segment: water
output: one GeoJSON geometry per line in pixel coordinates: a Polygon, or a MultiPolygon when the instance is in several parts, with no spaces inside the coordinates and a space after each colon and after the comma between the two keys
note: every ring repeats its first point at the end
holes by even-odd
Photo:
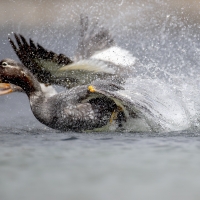
{"type": "MultiPolygon", "coordinates": [[[[199,104],[199,61],[200,56],[199,29],[199,3],[195,1],[179,1],[179,5],[172,1],[149,1],[113,1],[111,11],[106,11],[111,4],[104,2],[71,2],[67,4],[63,1],[48,4],[42,16],[40,8],[45,8],[45,1],[40,1],[36,4],[12,1],[4,7],[6,2],[2,1],[0,8],[1,31],[0,36],[1,40],[0,57],[16,58],[7,41],[7,34],[13,31],[21,33],[39,42],[47,48],[72,56],[76,50],[79,14],[88,12],[90,16],[94,21],[99,19],[105,26],[110,28],[115,36],[117,44],[131,51],[143,66],[135,69],[134,79],[142,82],[148,78],[156,85],[160,83],[162,88],[167,88],[166,92],[170,94],[167,98],[163,95],[164,91],[159,91],[150,86],[142,88],[151,96],[158,98],[160,102],[169,102],[167,109],[175,110],[184,110],[185,113],[180,115],[182,117],[186,116],[185,121],[179,126],[181,130],[166,129],[169,131],[134,133],[64,133],[49,129],[38,122],[31,113],[27,97],[23,94],[14,94],[0,98],[0,199],[4,200],[21,199],[84,199],[176,199],[200,199],[199,187],[200,166],[199,104]],[[56,16],[48,13],[55,10],[59,11],[56,16]],[[15,10],[24,10],[20,16],[15,10]],[[28,17],[30,11],[35,17],[28,17]],[[15,13],[13,16],[7,13],[15,13]]],[[[181,118],[176,119],[174,114],[166,116],[167,122],[177,122],[181,118]]],[[[160,107],[163,114],[167,113],[160,107]]]]}
{"type": "Polygon", "coordinates": [[[199,185],[199,165],[200,139],[199,134],[170,133],[166,134],[122,134],[118,133],[112,134],[79,134],[69,133],[69,134],[49,132],[38,133],[38,130],[28,132],[15,129],[1,135],[0,142],[1,140],[1,166],[0,170],[1,176],[0,185],[1,183],[0,193],[2,199],[54,199],[58,197],[62,199],[143,199],[198,199],[200,194],[198,189],[199,185]]]}

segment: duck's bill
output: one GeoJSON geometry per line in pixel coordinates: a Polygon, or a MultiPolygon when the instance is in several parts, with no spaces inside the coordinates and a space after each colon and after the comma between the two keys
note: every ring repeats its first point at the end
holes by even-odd
{"type": "Polygon", "coordinates": [[[3,95],[8,94],[14,92],[14,91],[11,84],[7,83],[0,83],[0,95],[3,95]]]}
{"type": "Polygon", "coordinates": [[[0,95],[3,95],[15,92],[22,92],[23,94],[24,90],[22,88],[13,84],[5,83],[0,83],[0,95]]]}

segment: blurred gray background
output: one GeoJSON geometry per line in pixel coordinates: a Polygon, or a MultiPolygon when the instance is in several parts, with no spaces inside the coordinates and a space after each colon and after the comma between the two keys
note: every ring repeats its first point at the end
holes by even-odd
{"type": "Polygon", "coordinates": [[[1,43],[0,54],[1,58],[14,56],[7,42],[7,35],[13,32],[17,32],[40,42],[45,46],[57,51],[63,52],[72,55],[76,45],[74,41],[78,33],[80,14],[87,15],[93,21],[98,21],[112,31],[116,38],[117,42],[124,46],[128,45],[129,49],[137,41],[137,37],[145,37],[145,35],[140,33],[147,32],[150,36],[151,33],[159,35],[164,25],[169,22],[171,27],[175,31],[182,30],[184,26],[186,30],[188,27],[193,28],[194,24],[197,24],[199,29],[200,13],[200,3],[196,0],[180,0],[176,1],[170,0],[129,0],[95,1],[89,0],[85,1],[77,0],[56,0],[58,1],[32,0],[27,1],[19,0],[0,0],[0,39],[1,43]]]}

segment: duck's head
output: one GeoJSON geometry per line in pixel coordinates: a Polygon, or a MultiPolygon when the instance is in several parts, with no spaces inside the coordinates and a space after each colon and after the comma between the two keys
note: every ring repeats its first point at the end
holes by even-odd
{"type": "Polygon", "coordinates": [[[22,64],[16,62],[16,61],[7,58],[0,61],[0,79],[2,83],[10,83],[20,87],[28,94],[34,91],[38,84],[35,82],[37,82],[34,77],[22,64]]]}
{"type": "Polygon", "coordinates": [[[16,73],[16,70],[13,70],[15,65],[17,68],[18,64],[13,60],[9,59],[5,59],[1,61],[0,62],[0,78],[1,76],[0,85],[0,95],[2,95],[14,92],[19,90],[23,90],[19,87],[9,83],[4,83],[9,81],[9,76],[12,77],[13,77],[13,73],[16,73]],[[8,77],[8,81],[7,79],[8,77]]]}
{"type": "Polygon", "coordinates": [[[7,59],[9,58],[5,59],[4,59],[0,61],[0,79],[4,82],[12,82],[18,77],[22,78],[24,75],[24,70],[22,68],[21,64],[20,64],[15,61],[11,59],[7,59]]]}

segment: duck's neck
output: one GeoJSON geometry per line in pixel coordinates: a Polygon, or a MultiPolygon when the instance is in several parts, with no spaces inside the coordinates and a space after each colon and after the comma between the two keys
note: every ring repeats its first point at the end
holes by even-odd
{"type": "Polygon", "coordinates": [[[29,99],[31,108],[33,113],[38,120],[44,124],[50,126],[50,125],[52,121],[51,113],[55,113],[51,110],[55,107],[50,105],[52,105],[51,101],[50,103],[46,103],[49,99],[42,90],[40,84],[34,76],[27,70],[22,70],[24,71],[14,78],[11,79],[10,82],[21,87],[25,92],[27,95],[29,99]]]}
{"type": "Polygon", "coordinates": [[[27,70],[23,70],[23,71],[20,72],[22,73],[18,73],[20,74],[14,77],[11,77],[11,80],[8,80],[8,82],[16,85],[21,87],[25,92],[30,99],[30,96],[37,94],[38,95],[43,95],[43,94],[40,84],[32,74],[27,70]]]}

